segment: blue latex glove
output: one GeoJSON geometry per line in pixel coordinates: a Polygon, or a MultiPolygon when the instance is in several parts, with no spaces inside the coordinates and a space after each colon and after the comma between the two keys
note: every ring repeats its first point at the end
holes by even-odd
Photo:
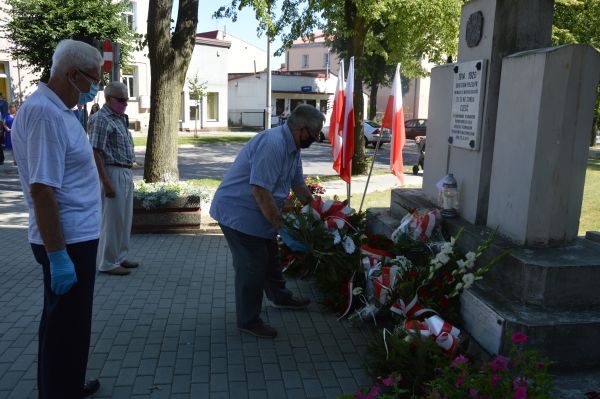
{"type": "Polygon", "coordinates": [[[50,262],[51,290],[57,295],[62,295],[68,292],[77,281],[74,265],[65,248],[61,250],[47,253],[50,262]]]}
{"type": "Polygon", "coordinates": [[[305,253],[309,251],[306,245],[294,239],[285,227],[279,229],[278,233],[285,244],[289,248],[294,252],[300,252],[305,253]]]}

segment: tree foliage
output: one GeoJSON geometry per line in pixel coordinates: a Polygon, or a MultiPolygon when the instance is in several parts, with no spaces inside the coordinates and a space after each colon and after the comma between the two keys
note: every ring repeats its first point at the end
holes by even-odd
{"type": "Polygon", "coordinates": [[[147,39],[152,79],[151,84],[151,110],[144,173],[145,182],[176,181],[179,177],[177,160],[178,152],[178,127],[181,104],[181,96],[187,72],[195,44],[195,36],[198,19],[198,0],[180,0],[174,30],[171,29],[171,16],[173,5],[173,0],[150,0],[147,31],[147,39]]]}
{"type": "Polygon", "coordinates": [[[130,8],[130,1],[123,0],[115,2],[108,0],[97,0],[93,1],[83,0],[6,0],[3,10],[7,16],[5,20],[0,21],[1,31],[11,41],[11,46],[7,49],[13,58],[26,62],[34,72],[41,73],[41,81],[47,81],[50,71],[52,54],[59,41],[70,38],[90,38],[100,40],[109,39],[119,42],[121,46],[121,62],[127,59],[132,47],[135,35],[128,27],[121,14],[130,8]]]}
{"type": "Polygon", "coordinates": [[[311,38],[314,30],[321,29],[331,41],[335,40],[334,48],[345,60],[355,56],[355,88],[354,99],[355,121],[355,151],[353,165],[353,174],[364,172],[366,167],[363,143],[362,122],[364,118],[362,88],[365,80],[372,86],[389,80],[388,65],[392,71],[396,63],[401,62],[403,66],[403,74],[410,77],[421,76],[425,73],[421,67],[420,60],[425,57],[433,62],[441,62],[447,55],[456,53],[461,0],[283,0],[280,14],[270,13],[272,0],[232,0],[231,4],[218,10],[214,16],[236,18],[237,11],[245,7],[252,7],[259,22],[259,31],[267,30],[270,36],[280,35],[284,44],[276,54],[281,54],[297,37],[311,38]]]}
{"type": "MultiPolygon", "coordinates": [[[[552,35],[553,45],[581,43],[588,44],[600,51],[600,0],[557,0],[554,7],[554,14],[552,35]]],[[[591,145],[594,145],[595,135],[595,129],[600,129],[600,83],[597,90],[594,124],[591,134],[591,145]]]]}

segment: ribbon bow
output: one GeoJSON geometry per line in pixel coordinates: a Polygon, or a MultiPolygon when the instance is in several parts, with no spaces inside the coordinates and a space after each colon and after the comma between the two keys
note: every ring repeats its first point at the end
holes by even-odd
{"type": "Polygon", "coordinates": [[[406,320],[403,327],[409,332],[414,334],[418,333],[423,336],[431,336],[439,347],[441,347],[447,355],[452,356],[455,352],[458,345],[458,339],[460,335],[460,330],[436,315],[426,318],[424,322],[416,320],[406,320]]]}
{"type": "Polygon", "coordinates": [[[323,201],[321,197],[316,197],[311,204],[304,207],[302,211],[305,213],[312,212],[313,216],[324,221],[326,227],[330,229],[338,228],[339,229],[343,228],[347,221],[348,217],[354,213],[354,209],[347,207],[342,201],[327,200],[323,201]]]}

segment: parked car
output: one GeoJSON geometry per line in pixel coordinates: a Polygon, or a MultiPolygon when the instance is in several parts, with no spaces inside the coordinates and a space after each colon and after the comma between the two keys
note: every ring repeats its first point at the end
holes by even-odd
{"type": "Polygon", "coordinates": [[[365,148],[370,144],[374,147],[374,149],[379,139],[380,146],[391,141],[391,133],[390,129],[386,128],[382,128],[382,126],[372,121],[364,120],[364,126],[365,148]]]}
{"type": "Polygon", "coordinates": [[[405,127],[406,139],[414,139],[418,136],[426,136],[426,129],[427,119],[410,119],[405,121],[405,127]]]}
{"type": "MultiPolygon", "coordinates": [[[[383,128],[378,124],[372,121],[364,120],[364,127],[365,147],[369,145],[375,146],[378,140],[380,135],[381,135],[380,145],[391,142],[391,133],[389,129],[383,128]]],[[[329,125],[325,125],[320,133],[319,142],[328,141],[329,129],[329,125]]]]}

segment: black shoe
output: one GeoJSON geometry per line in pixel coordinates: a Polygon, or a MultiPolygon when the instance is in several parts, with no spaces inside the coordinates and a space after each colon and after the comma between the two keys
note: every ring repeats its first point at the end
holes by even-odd
{"type": "Polygon", "coordinates": [[[88,397],[92,395],[98,391],[100,387],[100,384],[98,379],[93,379],[95,380],[90,380],[85,383],[83,388],[82,395],[81,397],[84,398],[88,397]]]}
{"type": "Polygon", "coordinates": [[[277,331],[272,327],[266,324],[262,323],[258,323],[249,326],[243,327],[239,327],[240,331],[262,338],[275,338],[277,335],[277,331]]]}
{"type": "Polygon", "coordinates": [[[294,296],[288,298],[281,302],[276,303],[271,301],[271,306],[275,308],[287,309],[298,310],[306,308],[311,302],[309,299],[301,297],[292,297],[294,296]]]}

